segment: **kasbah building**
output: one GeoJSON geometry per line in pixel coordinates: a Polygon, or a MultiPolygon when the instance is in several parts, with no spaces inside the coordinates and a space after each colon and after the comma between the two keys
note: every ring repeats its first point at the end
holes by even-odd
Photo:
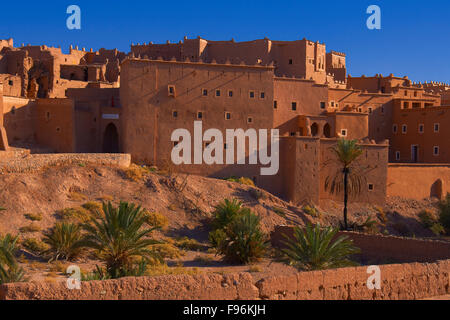
{"type": "Polygon", "coordinates": [[[339,196],[332,195],[325,190],[325,178],[338,169],[331,149],[339,138],[357,139],[364,152],[357,164],[365,170],[366,184],[353,201],[383,205],[388,195],[422,199],[430,196],[440,198],[450,191],[450,86],[443,83],[414,83],[406,77],[386,76],[381,75],[354,77],[347,74],[345,53],[326,50],[325,44],[308,40],[276,41],[265,39],[246,42],[224,41],[209,41],[201,38],[191,39],[186,38],[178,43],[132,45],[130,53],[101,49],[96,52],[71,46],[67,55],[59,48],[24,45],[15,48],[12,39],[0,41],[0,161],[6,161],[19,152],[44,153],[130,153],[134,163],[161,166],[169,165],[174,144],[170,136],[175,129],[184,128],[193,133],[194,121],[202,121],[203,129],[218,128],[225,134],[226,129],[280,129],[280,169],[274,176],[260,176],[260,165],[205,165],[180,165],[176,171],[219,178],[242,176],[251,178],[260,187],[296,204],[308,202],[318,204],[325,199],[341,200],[339,196]]]}

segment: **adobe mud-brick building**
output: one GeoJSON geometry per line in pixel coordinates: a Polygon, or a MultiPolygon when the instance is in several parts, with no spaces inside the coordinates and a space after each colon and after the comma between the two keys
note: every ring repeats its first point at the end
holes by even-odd
{"type": "MultiPolygon", "coordinates": [[[[280,129],[280,169],[276,176],[261,176],[259,165],[183,165],[176,169],[193,174],[201,174],[215,177],[246,176],[254,179],[257,185],[297,203],[304,201],[320,203],[323,199],[336,199],[324,190],[324,179],[338,169],[333,163],[330,148],[338,138],[357,139],[364,150],[359,166],[367,171],[367,183],[357,201],[383,204],[386,194],[403,195],[403,185],[397,178],[415,163],[433,163],[433,170],[425,166],[413,168],[427,178],[414,190],[414,197],[430,196],[430,191],[438,184],[440,192],[431,191],[431,195],[441,197],[450,188],[446,172],[450,170],[448,153],[450,149],[447,131],[449,120],[449,85],[431,82],[431,83],[414,83],[406,77],[385,76],[353,77],[346,75],[346,54],[337,51],[326,52],[325,44],[302,39],[296,41],[274,41],[266,38],[247,42],[211,41],[200,38],[186,39],[178,43],[132,45],[128,55],[117,50],[100,49],[96,52],[71,47],[66,55],[59,48],[23,45],[15,48],[12,39],[0,40],[0,82],[3,82],[0,117],[0,149],[30,149],[31,152],[129,152],[135,162],[166,166],[175,142],[170,141],[172,131],[179,128],[193,130],[194,121],[202,121],[203,131],[217,127],[225,136],[225,129],[280,129]]],[[[410,181],[409,176],[401,181],[410,181]]]]}

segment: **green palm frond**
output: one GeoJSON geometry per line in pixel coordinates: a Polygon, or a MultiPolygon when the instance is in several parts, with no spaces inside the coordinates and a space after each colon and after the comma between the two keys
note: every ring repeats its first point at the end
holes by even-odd
{"type": "Polygon", "coordinates": [[[16,237],[9,234],[5,236],[0,238],[0,284],[16,282],[22,281],[24,277],[24,273],[23,269],[18,266],[15,256],[17,250],[16,246],[18,239],[17,235],[16,237]]]}
{"type": "Polygon", "coordinates": [[[127,270],[132,270],[133,258],[143,258],[147,261],[155,261],[162,262],[161,256],[149,246],[160,243],[148,237],[155,230],[159,227],[145,228],[147,219],[141,207],[125,202],[121,202],[117,208],[110,203],[103,203],[103,209],[104,215],[99,218],[91,218],[90,223],[83,224],[83,228],[86,232],[86,236],[81,245],[95,249],[100,257],[105,260],[108,273],[115,278],[127,275],[127,270]]]}
{"type": "Polygon", "coordinates": [[[72,223],[64,223],[57,223],[49,232],[44,235],[43,241],[48,244],[50,248],[45,252],[51,255],[50,261],[59,260],[57,259],[73,260],[81,254],[82,250],[82,241],[83,237],[82,232],[80,226],[72,223]]]}
{"type": "Polygon", "coordinates": [[[334,240],[338,230],[331,227],[322,229],[319,223],[315,226],[308,224],[304,230],[297,227],[294,231],[293,239],[286,237],[287,241],[284,242],[286,248],[281,250],[285,257],[286,261],[302,270],[318,270],[343,267],[352,265],[356,265],[353,261],[349,260],[349,256],[360,252],[359,248],[355,247],[352,241],[345,236],[342,236],[334,240]]]}

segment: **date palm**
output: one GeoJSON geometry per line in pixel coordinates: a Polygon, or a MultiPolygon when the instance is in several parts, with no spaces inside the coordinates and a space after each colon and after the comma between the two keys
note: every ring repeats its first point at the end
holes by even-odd
{"type": "Polygon", "coordinates": [[[344,197],[344,226],[345,230],[348,230],[348,200],[350,194],[360,194],[364,177],[357,163],[358,158],[362,155],[363,151],[357,143],[357,140],[353,140],[339,139],[337,145],[332,148],[333,153],[335,154],[336,158],[332,160],[338,167],[338,171],[333,175],[327,176],[325,182],[325,190],[330,192],[332,194],[341,194],[343,191],[344,197]]]}
{"type": "Polygon", "coordinates": [[[162,258],[149,246],[160,243],[148,237],[158,227],[146,228],[147,218],[140,206],[136,206],[125,202],[120,202],[119,207],[115,207],[110,203],[103,203],[103,216],[92,217],[90,223],[83,224],[83,228],[87,234],[83,242],[85,246],[96,250],[100,258],[105,261],[107,273],[113,278],[117,278],[127,276],[129,270],[134,268],[135,259],[155,260],[162,261],[162,258]]]}
{"type": "Polygon", "coordinates": [[[19,237],[14,237],[8,233],[5,237],[0,238],[0,284],[16,282],[21,282],[24,276],[24,270],[18,266],[15,256],[17,250],[16,245],[19,237]]]}
{"type": "Polygon", "coordinates": [[[314,225],[308,224],[304,230],[297,227],[294,230],[293,238],[284,237],[288,240],[283,243],[288,247],[281,250],[288,262],[299,269],[307,271],[312,270],[319,270],[356,265],[353,261],[349,260],[349,256],[360,252],[360,249],[353,245],[353,241],[344,236],[335,239],[338,230],[331,227],[321,228],[320,224],[314,225]]]}
{"type": "Polygon", "coordinates": [[[48,232],[44,236],[43,241],[51,247],[45,253],[50,253],[51,257],[50,261],[61,259],[69,260],[73,260],[81,254],[82,250],[82,241],[83,237],[81,233],[81,229],[80,226],[72,223],[58,223],[48,232]]]}

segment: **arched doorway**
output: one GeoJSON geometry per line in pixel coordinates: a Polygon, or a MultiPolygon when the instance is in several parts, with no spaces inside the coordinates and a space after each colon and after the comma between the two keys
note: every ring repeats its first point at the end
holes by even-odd
{"type": "Polygon", "coordinates": [[[317,136],[318,134],[319,128],[317,123],[313,123],[311,126],[311,135],[313,136],[317,136]]]}
{"type": "Polygon", "coordinates": [[[329,124],[327,123],[326,123],[323,129],[323,133],[326,138],[331,138],[331,128],[329,124]]]}
{"type": "Polygon", "coordinates": [[[119,153],[119,141],[118,132],[116,126],[112,123],[110,123],[106,128],[104,133],[103,144],[103,153],[119,153]]]}
{"type": "Polygon", "coordinates": [[[430,196],[433,197],[438,198],[436,199],[442,200],[444,196],[443,191],[443,181],[440,179],[439,179],[435,181],[431,187],[431,189],[430,196]]]}

